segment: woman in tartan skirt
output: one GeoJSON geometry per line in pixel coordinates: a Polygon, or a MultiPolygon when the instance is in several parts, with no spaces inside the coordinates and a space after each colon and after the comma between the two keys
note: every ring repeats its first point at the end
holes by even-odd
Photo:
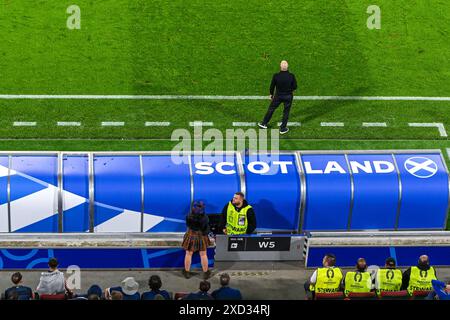
{"type": "Polygon", "coordinates": [[[186,218],[186,224],[188,228],[184,236],[182,246],[186,252],[185,259],[185,266],[182,272],[185,278],[190,278],[191,276],[190,270],[193,253],[198,251],[200,255],[202,268],[205,280],[209,278],[212,272],[208,268],[207,248],[211,244],[208,235],[209,231],[209,220],[204,211],[205,206],[203,202],[195,202],[190,213],[186,218]]]}

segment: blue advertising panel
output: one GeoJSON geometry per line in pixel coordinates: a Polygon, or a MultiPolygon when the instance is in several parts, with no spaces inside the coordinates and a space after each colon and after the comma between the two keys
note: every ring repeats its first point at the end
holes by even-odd
{"type": "Polygon", "coordinates": [[[398,174],[396,170],[392,155],[370,154],[347,155],[353,175],[354,187],[354,198],[351,225],[351,230],[376,229],[395,229],[399,197],[399,187],[398,174]]]}
{"type": "Polygon", "coordinates": [[[250,205],[254,208],[257,219],[257,231],[273,230],[292,231],[297,230],[299,221],[300,191],[300,187],[299,174],[296,165],[295,155],[264,155],[260,156],[246,156],[244,162],[244,168],[246,183],[246,197],[250,205]]]}
{"type": "Polygon", "coordinates": [[[344,155],[322,154],[324,155],[308,155],[301,155],[306,179],[306,205],[305,209],[303,231],[324,230],[347,230],[351,198],[351,186],[349,170],[344,155]]]}
{"type": "Polygon", "coordinates": [[[401,205],[398,229],[445,229],[449,195],[448,182],[448,177],[440,154],[397,154],[395,156],[400,172],[402,184],[402,194],[401,205]]]}
{"type": "Polygon", "coordinates": [[[11,187],[11,232],[58,232],[58,206],[57,197],[58,193],[57,182],[57,156],[12,156],[11,187]]]}
{"type": "Polygon", "coordinates": [[[223,208],[232,198],[235,192],[240,191],[240,183],[238,170],[235,156],[228,156],[224,155],[211,157],[195,156],[191,156],[194,186],[194,201],[204,201],[206,208],[206,213],[221,213],[223,208]]]}
{"type": "Polygon", "coordinates": [[[140,160],[139,156],[102,156],[94,156],[94,191],[95,207],[94,226],[95,232],[140,232],[141,228],[141,187],[140,160]]]}
{"type": "Polygon", "coordinates": [[[89,230],[89,179],[88,170],[89,164],[87,155],[75,156],[76,155],[70,156],[68,155],[63,157],[63,193],[62,197],[63,201],[63,232],[85,232],[89,230]]]}
{"type": "Polygon", "coordinates": [[[8,224],[9,222],[7,204],[7,192],[8,170],[8,156],[0,156],[0,232],[9,232],[8,224]]]}
{"type": "Polygon", "coordinates": [[[185,218],[190,209],[191,195],[191,184],[189,162],[188,156],[180,157],[173,161],[171,155],[153,155],[151,156],[143,156],[144,190],[144,209],[145,215],[155,215],[163,218],[164,220],[154,225],[144,228],[143,231],[160,232],[182,232],[186,230],[185,218]]]}

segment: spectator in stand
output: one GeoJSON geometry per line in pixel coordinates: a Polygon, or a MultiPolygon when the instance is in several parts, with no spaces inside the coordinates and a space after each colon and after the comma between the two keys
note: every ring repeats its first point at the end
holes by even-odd
{"type": "Polygon", "coordinates": [[[139,289],[139,285],[135,280],[133,277],[126,277],[122,282],[120,287],[113,287],[105,289],[105,299],[110,300],[112,299],[112,293],[115,292],[119,292],[123,295],[123,300],[140,300],[140,295],[138,291],[139,289]]]}
{"type": "Polygon", "coordinates": [[[242,296],[240,291],[236,289],[229,287],[230,277],[227,273],[224,273],[220,275],[220,280],[221,288],[216,290],[212,292],[212,297],[216,300],[242,300],[242,296]]]}
{"type": "Polygon", "coordinates": [[[162,299],[164,300],[171,300],[170,293],[164,290],[160,290],[162,286],[162,282],[160,277],[157,275],[152,275],[149,279],[148,284],[151,290],[152,291],[144,292],[141,297],[141,300],[156,300],[156,296],[158,295],[164,298],[162,299]]]}
{"type": "Polygon", "coordinates": [[[209,291],[211,286],[209,282],[205,280],[200,282],[199,289],[200,291],[196,293],[191,293],[184,297],[182,300],[213,300],[213,297],[207,292],[209,291]]]}
{"type": "Polygon", "coordinates": [[[426,299],[428,300],[432,300],[436,298],[436,295],[439,300],[450,300],[450,283],[448,284],[438,280],[432,280],[432,285],[434,290],[430,293],[426,299]]]}
{"type": "Polygon", "coordinates": [[[87,300],[101,300],[101,294],[100,296],[96,294],[92,294],[90,295],[89,295],[87,300]]]}
{"type": "Polygon", "coordinates": [[[16,272],[11,275],[11,280],[14,285],[14,286],[6,290],[4,295],[6,300],[16,300],[16,299],[12,299],[17,297],[17,301],[18,300],[29,300],[34,299],[34,294],[31,288],[22,285],[23,281],[22,275],[20,272],[16,272]]]}
{"type": "Polygon", "coordinates": [[[182,244],[183,249],[186,251],[185,255],[184,268],[182,271],[183,276],[188,280],[192,275],[190,271],[193,253],[198,251],[200,255],[202,269],[204,273],[203,276],[205,280],[211,276],[211,272],[208,268],[208,264],[207,249],[210,244],[210,241],[208,235],[209,231],[209,221],[208,217],[205,213],[205,206],[202,201],[194,203],[191,213],[186,218],[186,224],[188,229],[184,236],[182,244]]]}
{"type": "Polygon", "coordinates": [[[98,285],[93,285],[88,289],[87,294],[79,295],[78,295],[73,299],[71,300],[100,300],[102,296],[103,291],[102,290],[98,285]],[[94,296],[98,297],[98,299],[95,299],[94,296]],[[93,299],[89,299],[92,295],[93,299]]]}
{"type": "Polygon", "coordinates": [[[41,274],[40,281],[37,287],[36,291],[41,295],[46,295],[65,294],[72,295],[72,291],[67,287],[64,275],[61,271],[58,270],[58,262],[56,258],[50,258],[48,263],[49,269],[47,272],[42,272],[41,274]]]}
{"type": "Polygon", "coordinates": [[[111,294],[111,296],[110,300],[124,300],[124,297],[122,293],[118,291],[114,291],[111,294]]]}
{"type": "Polygon", "coordinates": [[[401,290],[407,290],[410,295],[415,291],[432,291],[433,289],[432,280],[437,280],[435,269],[430,265],[429,258],[427,255],[423,255],[419,258],[417,266],[410,267],[403,273],[402,284],[401,290]]]}

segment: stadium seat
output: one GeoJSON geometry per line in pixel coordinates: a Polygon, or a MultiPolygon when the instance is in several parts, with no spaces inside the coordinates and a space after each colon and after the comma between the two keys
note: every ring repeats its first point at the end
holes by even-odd
{"type": "Polygon", "coordinates": [[[64,294],[56,294],[52,295],[48,294],[41,294],[39,298],[41,300],[64,300],[66,299],[66,295],[64,294]]]}
{"type": "Polygon", "coordinates": [[[377,299],[376,293],[374,292],[350,292],[347,297],[348,300],[372,300],[377,299]]]}
{"type": "Polygon", "coordinates": [[[343,292],[337,292],[333,293],[317,293],[316,292],[314,300],[343,300],[344,298],[344,296],[343,292]]]}
{"type": "Polygon", "coordinates": [[[385,291],[381,291],[379,297],[380,300],[405,300],[410,298],[408,293],[407,290],[402,290],[404,291],[391,291],[393,292],[385,291]]]}
{"type": "Polygon", "coordinates": [[[423,300],[429,295],[431,291],[413,291],[413,293],[411,297],[411,300],[423,300]]]}
{"type": "Polygon", "coordinates": [[[176,294],[175,292],[174,300],[179,300],[188,295],[190,293],[184,292],[177,292],[176,294]]]}

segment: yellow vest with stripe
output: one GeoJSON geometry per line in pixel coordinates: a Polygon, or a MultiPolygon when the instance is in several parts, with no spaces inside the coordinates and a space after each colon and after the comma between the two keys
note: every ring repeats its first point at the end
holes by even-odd
{"type": "Polygon", "coordinates": [[[409,294],[412,295],[413,291],[430,291],[434,289],[432,285],[431,280],[436,280],[435,269],[431,266],[429,270],[421,270],[415,266],[411,268],[411,272],[410,277],[409,284],[407,289],[409,294]]]}
{"type": "Polygon", "coordinates": [[[341,269],[339,268],[329,267],[331,268],[317,268],[317,274],[316,283],[310,285],[310,291],[318,293],[334,293],[340,291],[340,287],[343,277],[341,269]]]}
{"type": "Polygon", "coordinates": [[[247,214],[248,210],[253,207],[249,205],[245,206],[238,212],[235,208],[231,202],[229,202],[227,210],[227,222],[226,229],[228,235],[235,235],[246,234],[248,225],[248,221],[247,214]]]}
{"type": "Polygon", "coordinates": [[[402,274],[401,270],[397,269],[390,269],[384,268],[378,270],[376,277],[377,281],[376,282],[378,286],[377,290],[377,294],[380,294],[381,291],[398,291],[401,289],[402,281],[402,274]]]}
{"type": "Polygon", "coordinates": [[[372,284],[371,273],[364,271],[366,272],[359,272],[349,271],[351,272],[347,272],[345,279],[345,295],[348,295],[348,293],[353,292],[357,293],[370,292],[372,288],[372,284]]]}

